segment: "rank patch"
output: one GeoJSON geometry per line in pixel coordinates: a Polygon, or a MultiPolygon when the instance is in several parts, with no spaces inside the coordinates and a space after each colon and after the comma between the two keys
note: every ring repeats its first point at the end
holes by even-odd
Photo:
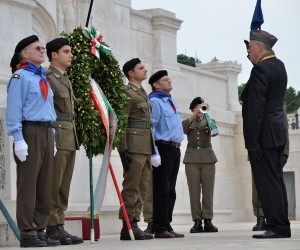
{"type": "Polygon", "coordinates": [[[12,78],[15,78],[20,79],[20,75],[16,74],[14,74],[13,73],[12,78]]]}

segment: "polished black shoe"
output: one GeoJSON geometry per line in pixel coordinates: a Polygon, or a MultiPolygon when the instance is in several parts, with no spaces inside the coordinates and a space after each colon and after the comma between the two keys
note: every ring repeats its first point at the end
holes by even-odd
{"type": "Polygon", "coordinates": [[[150,234],[154,234],[154,227],[152,222],[148,223],[148,225],[146,229],[145,228],[144,232],[150,234]]]}
{"type": "Polygon", "coordinates": [[[61,245],[70,245],[72,244],[72,240],[68,237],[64,235],[59,231],[58,226],[50,226],[52,227],[47,227],[46,231],[46,235],[51,239],[60,241],[61,245]]]}
{"type": "Polygon", "coordinates": [[[47,246],[56,246],[61,245],[60,241],[56,240],[54,240],[50,238],[46,235],[42,235],[44,236],[38,236],[38,238],[47,243],[47,246]]]}
{"type": "Polygon", "coordinates": [[[28,247],[43,247],[47,246],[47,243],[36,236],[34,235],[32,236],[31,236],[27,238],[20,240],[20,246],[21,248],[28,247]]]}
{"type": "Polygon", "coordinates": [[[190,229],[190,233],[199,233],[203,232],[202,220],[198,220],[200,219],[196,220],[195,221],[194,226],[190,229]]]}
{"type": "Polygon", "coordinates": [[[265,217],[263,216],[259,216],[257,219],[257,224],[253,227],[252,231],[263,231],[267,230],[267,224],[265,220],[265,217]]]}
{"type": "Polygon", "coordinates": [[[204,219],[204,232],[218,232],[218,228],[213,225],[211,221],[211,219],[204,219]]]}
{"type": "Polygon", "coordinates": [[[169,232],[171,234],[175,236],[175,238],[183,238],[184,236],[184,234],[180,234],[176,232],[173,230],[169,232]]]}
{"type": "Polygon", "coordinates": [[[288,238],[292,237],[290,235],[288,236],[280,235],[269,230],[265,231],[264,233],[260,234],[253,235],[252,238],[260,239],[271,238],[288,238]]]}
{"type": "MultiPolygon", "coordinates": [[[[144,231],[139,228],[136,221],[131,221],[131,224],[132,230],[135,240],[144,240],[153,239],[153,235],[149,234],[145,235],[144,231]]],[[[129,232],[125,221],[123,221],[123,226],[121,230],[120,236],[120,240],[131,240],[129,232]]]]}
{"type": "Polygon", "coordinates": [[[167,231],[164,231],[159,233],[155,232],[154,237],[157,238],[175,238],[175,235],[174,235],[167,231]]]}
{"type": "Polygon", "coordinates": [[[151,239],[153,239],[153,234],[143,231],[138,227],[138,221],[134,219],[132,222],[133,233],[135,234],[135,231],[138,231],[140,234],[140,230],[141,231],[144,233],[145,237],[146,240],[151,239]]]}
{"type": "Polygon", "coordinates": [[[83,239],[77,236],[72,235],[66,231],[65,230],[63,226],[64,225],[58,225],[58,231],[63,235],[71,239],[73,245],[74,244],[79,244],[83,243],[83,239]]]}

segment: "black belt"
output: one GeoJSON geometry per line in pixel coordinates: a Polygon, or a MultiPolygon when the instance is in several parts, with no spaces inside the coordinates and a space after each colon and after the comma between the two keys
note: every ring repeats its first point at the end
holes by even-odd
{"type": "Polygon", "coordinates": [[[29,125],[38,126],[49,127],[53,127],[53,123],[48,121],[49,122],[34,121],[22,121],[22,125],[29,125]]]}
{"type": "Polygon", "coordinates": [[[128,124],[128,126],[126,127],[131,128],[136,128],[147,129],[152,128],[152,122],[144,121],[129,121],[128,124]]]}
{"type": "Polygon", "coordinates": [[[208,147],[212,147],[211,142],[191,142],[187,144],[187,147],[190,148],[195,148],[202,147],[204,148],[208,147]]]}
{"type": "Polygon", "coordinates": [[[74,115],[65,113],[57,113],[57,119],[55,120],[60,121],[73,121],[74,119],[74,115]]]}
{"type": "Polygon", "coordinates": [[[160,144],[164,144],[174,147],[179,148],[181,145],[181,143],[174,142],[170,141],[159,140],[154,142],[160,144]]]}

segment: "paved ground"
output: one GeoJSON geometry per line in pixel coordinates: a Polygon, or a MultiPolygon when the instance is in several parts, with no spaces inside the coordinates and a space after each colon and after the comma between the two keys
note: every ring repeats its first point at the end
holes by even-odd
{"type": "MultiPolygon", "coordinates": [[[[269,239],[259,240],[251,238],[253,233],[251,230],[254,223],[228,223],[218,224],[219,232],[217,233],[212,233],[190,234],[189,232],[190,226],[174,226],[175,230],[181,233],[185,233],[185,238],[178,239],[156,239],[144,241],[119,241],[119,235],[107,235],[101,236],[100,240],[92,244],[88,241],[86,241],[81,245],[62,246],[51,248],[54,250],[77,250],[82,249],[87,250],[92,249],[115,250],[121,250],[125,249],[136,250],[140,250],[144,249],[149,250],[205,250],[211,249],[212,250],[256,250],[300,250],[300,221],[291,221],[292,234],[292,238],[286,239],[269,239]]],[[[1,250],[6,249],[11,250],[20,248],[16,246],[14,247],[1,247],[1,250]]]]}

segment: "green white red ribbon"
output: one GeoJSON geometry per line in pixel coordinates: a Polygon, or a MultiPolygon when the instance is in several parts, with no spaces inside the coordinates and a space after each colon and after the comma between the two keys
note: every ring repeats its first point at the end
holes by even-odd
{"type": "Polygon", "coordinates": [[[90,39],[91,44],[91,48],[90,49],[92,54],[96,56],[96,57],[100,59],[100,53],[108,54],[112,54],[112,50],[109,47],[102,44],[101,43],[103,36],[101,33],[92,26],[91,31],[91,32],[85,27],[83,30],[83,34],[86,38],[90,39]]]}

